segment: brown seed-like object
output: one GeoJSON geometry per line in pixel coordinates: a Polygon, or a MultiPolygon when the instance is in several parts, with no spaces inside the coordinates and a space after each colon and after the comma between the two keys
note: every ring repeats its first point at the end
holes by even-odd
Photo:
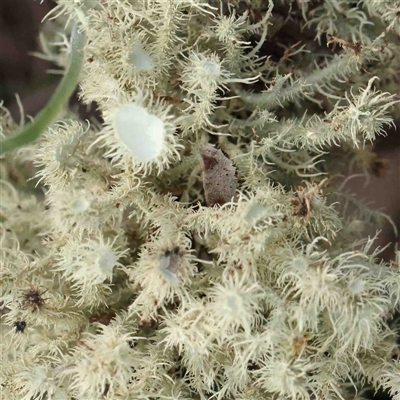
{"type": "Polygon", "coordinates": [[[222,205],[232,200],[236,200],[237,179],[236,174],[236,170],[231,161],[221,150],[214,148],[212,145],[209,144],[200,146],[200,153],[203,160],[203,184],[207,206],[222,205]]]}

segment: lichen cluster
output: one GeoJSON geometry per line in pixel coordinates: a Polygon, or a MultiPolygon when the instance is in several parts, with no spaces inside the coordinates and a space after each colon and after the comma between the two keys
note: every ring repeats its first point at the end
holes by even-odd
{"type": "MultiPolygon", "coordinates": [[[[84,122],[74,110],[66,109],[35,142],[2,155],[0,162],[1,194],[1,273],[2,353],[1,386],[3,398],[11,400],[182,399],[252,400],[267,399],[351,399],[362,396],[365,388],[383,389],[400,400],[400,366],[398,332],[393,316],[400,308],[400,253],[390,264],[381,261],[372,237],[362,238],[368,224],[378,229],[384,214],[369,209],[346,190],[338,176],[350,162],[368,175],[373,173],[374,152],[367,146],[394,126],[393,116],[398,112],[400,5],[398,0],[263,1],[139,0],[59,0],[45,23],[44,39],[59,46],[46,46],[44,56],[65,67],[74,50],[85,54],[79,89],[81,104],[96,104],[98,115],[84,122]],[[86,40],[83,48],[75,49],[66,38],[73,22],[86,40]],[[65,32],[61,42],[54,32],[65,32]]],[[[0,133],[5,140],[19,129],[3,107],[0,133]]]]}

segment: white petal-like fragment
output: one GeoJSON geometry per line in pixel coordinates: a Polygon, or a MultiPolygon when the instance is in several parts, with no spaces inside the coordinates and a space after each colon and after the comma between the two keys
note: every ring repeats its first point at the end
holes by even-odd
{"type": "Polygon", "coordinates": [[[307,259],[304,259],[306,258],[300,256],[293,259],[292,264],[292,268],[296,270],[297,271],[303,272],[306,271],[309,265],[307,259]]]}
{"type": "Polygon", "coordinates": [[[89,207],[90,206],[90,202],[87,199],[83,198],[78,198],[73,202],[71,206],[73,211],[76,213],[82,213],[86,211],[89,207]]]}
{"type": "Polygon", "coordinates": [[[353,295],[359,295],[363,293],[366,287],[366,283],[364,280],[358,279],[350,283],[349,287],[353,295]]]}
{"type": "Polygon", "coordinates": [[[244,218],[247,223],[251,225],[253,225],[254,224],[267,215],[267,209],[263,205],[256,203],[254,203],[250,205],[244,218]]]}
{"type": "Polygon", "coordinates": [[[148,162],[153,160],[159,156],[163,148],[165,133],[164,123],[157,115],[149,114],[145,108],[133,103],[129,103],[122,106],[118,111],[115,118],[115,128],[120,139],[130,150],[135,158],[140,162],[148,162]]]}
{"type": "Polygon", "coordinates": [[[112,248],[105,248],[103,252],[99,256],[97,260],[97,265],[99,269],[102,274],[108,277],[113,275],[112,274],[113,270],[116,265],[118,260],[112,248]]]}
{"type": "Polygon", "coordinates": [[[178,278],[177,273],[179,266],[179,247],[177,247],[172,251],[168,251],[163,254],[159,257],[159,270],[166,279],[173,285],[178,285],[178,278]]]}
{"type": "Polygon", "coordinates": [[[132,49],[132,50],[129,55],[129,61],[132,63],[136,70],[149,71],[153,70],[153,61],[150,55],[145,51],[143,49],[139,44],[135,44],[132,49]]]}

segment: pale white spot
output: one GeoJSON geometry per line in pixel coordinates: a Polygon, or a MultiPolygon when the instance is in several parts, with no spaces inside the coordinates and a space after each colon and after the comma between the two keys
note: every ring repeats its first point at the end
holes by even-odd
{"type": "Polygon", "coordinates": [[[140,162],[148,162],[153,160],[159,156],[163,147],[165,132],[163,121],[157,116],[148,113],[146,109],[133,103],[129,103],[122,106],[117,112],[115,120],[115,128],[120,139],[130,150],[134,158],[140,162]]]}
{"type": "Polygon", "coordinates": [[[139,44],[135,44],[132,49],[129,55],[129,60],[135,68],[137,70],[147,71],[151,71],[154,67],[153,66],[153,61],[150,55],[145,51],[143,49],[139,44]]]}
{"type": "Polygon", "coordinates": [[[107,276],[111,276],[112,274],[113,269],[116,264],[117,260],[117,258],[112,249],[108,248],[106,248],[98,258],[97,261],[97,265],[101,272],[103,274],[107,276]]]}
{"type": "Polygon", "coordinates": [[[63,156],[63,150],[62,146],[60,146],[56,148],[55,153],[55,160],[60,163],[62,162],[64,157],[63,156]]]}
{"type": "Polygon", "coordinates": [[[74,156],[69,156],[71,157],[66,158],[65,163],[66,166],[70,168],[74,168],[78,166],[80,161],[79,160],[78,158],[74,156]]]}
{"type": "Polygon", "coordinates": [[[76,213],[82,213],[86,211],[89,207],[90,205],[89,201],[84,198],[77,198],[72,204],[72,210],[76,213]]]}
{"type": "Polygon", "coordinates": [[[159,259],[159,269],[161,270],[165,270],[169,267],[170,261],[170,255],[161,255],[159,259]]]}
{"type": "Polygon", "coordinates": [[[310,130],[306,132],[306,137],[309,139],[315,139],[317,138],[317,134],[313,131],[310,131],[310,130]]]}
{"type": "Polygon", "coordinates": [[[251,225],[255,223],[261,219],[265,216],[266,216],[267,212],[266,208],[256,202],[249,207],[245,216],[245,221],[251,225]]]}
{"type": "Polygon", "coordinates": [[[164,277],[165,278],[169,281],[169,283],[173,285],[177,285],[179,281],[177,275],[173,273],[168,270],[160,270],[160,271],[164,277]]]}
{"type": "Polygon", "coordinates": [[[365,290],[366,282],[362,280],[354,280],[350,285],[350,289],[353,294],[354,295],[358,295],[362,293],[365,290]]]}
{"type": "Polygon", "coordinates": [[[179,254],[177,250],[172,252],[168,251],[159,257],[159,264],[158,268],[162,275],[173,285],[177,285],[179,280],[178,279],[177,273],[179,265],[179,254]]]}
{"type": "Polygon", "coordinates": [[[297,270],[298,271],[304,271],[308,268],[308,264],[307,260],[303,257],[298,257],[294,259],[293,258],[292,265],[293,269],[297,270]]]}
{"type": "Polygon", "coordinates": [[[221,73],[221,68],[219,64],[215,62],[210,61],[206,61],[204,64],[204,66],[206,77],[212,80],[216,80],[220,77],[221,73]]]}
{"type": "Polygon", "coordinates": [[[238,310],[241,304],[238,303],[238,299],[239,300],[236,296],[228,296],[227,300],[227,304],[228,308],[230,308],[232,312],[234,312],[238,310]]]}
{"type": "Polygon", "coordinates": [[[61,166],[65,166],[71,168],[75,168],[79,163],[79,159],[73,155],[71,154],[74,152],[74,148],[71,146],[66,146],[68,145],[64,146],[60,146],[56,149],[55,154],[55,159],[61,166]]]}

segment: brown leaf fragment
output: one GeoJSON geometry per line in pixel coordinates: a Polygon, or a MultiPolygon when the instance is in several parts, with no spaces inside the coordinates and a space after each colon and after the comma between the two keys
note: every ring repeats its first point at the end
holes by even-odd
{"type": "Polygon", "coordinates": [[[203,184],[207,206],[222,205],[236,199],[237,179],[236,174],[236,170],[231,161],[221,150],[214,148],[212,145],[208,144],[200,147],[200,152],[203,162],[203,184]]]}
{"type": "Polygon", "coordinates": [[[96,315],[94,315],[90,316],[89,320],[91,324],[92,323],[97,322],[103,325],[109,325],[111,321],[115,316],[114,312],[110,314],[96,315]]]}

